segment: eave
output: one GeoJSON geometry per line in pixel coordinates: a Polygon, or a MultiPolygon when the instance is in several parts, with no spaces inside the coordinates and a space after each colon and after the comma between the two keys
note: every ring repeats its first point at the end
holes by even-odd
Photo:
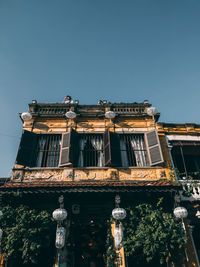
{"type": "Polygon", "coordinates": [[[35,183],[37,182],[25,183],[8,183],[0,187],[0,193],[4,194],[5,193],[12,193],[18,191],[25,193],[31,193],[29,194],[38,193],[76,193],[99,192],[114,192],[118,193],[123,192],[123,193],[128,192],[177,192],[180,188],[180,183],[172,182],[168,180],[159,180],[157,181],[127,181],[123,182],[113,181],[109,181],[101,182],[103,181],[95,182],[88,181],[80,182],[41,182],[35,183]]]}

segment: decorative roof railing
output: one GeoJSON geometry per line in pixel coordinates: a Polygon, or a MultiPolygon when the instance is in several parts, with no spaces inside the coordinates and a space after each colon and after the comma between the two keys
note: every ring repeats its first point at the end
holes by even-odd
{"type": "Polygon", "coordinates": [[[69,108],[55,108],[57,107],[52,108],[48,107],[39,107],[37,111],[39,114],[52,114],[50,115],[54,114],[52,115],[57,114],[64,114],[71,109],[69,108]]]}
{"type": "MultiPolygon", "coordinates": [[[[33,115],[38,116],[56,116],[63,117],[66,112],[70,110],[75,111],[78,115],[83,116],[102,116],[106,113],[104,112],[111,110],[115,112],[118,116],[146,116],[147,114],[147,108],[151,107],[151,104],[145,103],[115,103],[111,104],[111,103],[100,105],[86,105],[72,104],[54,103],[50,104],[42,103],[31,103],[33,104],[29,104],[29,110],[33,115]]],[[[158,119],[159,115],[159,114],[155,115],[158,119]]]]}
{"type": "Polygon", "coordinates": [[[136,107],[138,108],[123,107],[119,108],[121,107],[114,107],[113,110],[115,113],[120,114],[141,114],[145,113],[145,108],[136,107]]]}

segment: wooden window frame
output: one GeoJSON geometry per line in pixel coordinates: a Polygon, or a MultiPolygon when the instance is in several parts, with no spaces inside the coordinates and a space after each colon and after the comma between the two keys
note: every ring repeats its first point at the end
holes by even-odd
{"type": "MultiPolygon", "coordinates": [[[[41,150],[37,150],[38,146],[39,139],[42,135],[45,136],[59,135],[61,134],[53,133],[54,134],[46,133],[37,133],[29,131],[23,130],[19,147],[15,163],[19,165],[21,165],[25,167],[36,168],[49,168],[58,167],[58,165],[56,166],[36,166],[36,160],[39,152],[42,152],[41,150]],[[27,159],[25,156],[27,151],[29,151],[27,159]],[[28,136],[29,142],[27,142],[26,137],[27,136],[28,136]]],[[[46,153],[46,156],[49,157],[48,153],[49,149],[47,149],[44,151],[43,152],[46,153]]],[[[49,159],[46,159],[46,163],[48,160],[49,159]]],[[[56,151],[52,151],[55,152],[56,154],[56,151]]],[[[43,154],[42,159],[44,156],[43,154]]],[[[58,152],[59,154],[59,149],[58,152]]]]}
{"type": "MultiPolygon", "coordinates": [[[[146,167],[151,167],[155,166],[164,162],[164,159],[161,146],[159,137],[157,131],[158,130],[144,131],[133,132],[125,130],[120,130],[122,131],[118,131],[114,132],[118,135],[123,134],[128,134],[132,135],[143,134],[144,138],[144,141],[146,150],[147,160],[148,166],[144,166],[144,169],[146,167]],[[158,147],[160,155],[160,160],[154,163],[153,164],[150,152],[150,149],[156,147],[158,147]],[[157,144],[153,145],[154,146],[149,146],[148,141],[147,135],[152,132],[155,132],[157,144]]],[[[129,166],[129,168],[132,167],[139,168],[143,168],[143,167],[133,166],[129,166]]],[[[112,162],[111,163],[112,165],[112,162]]]]}
{"type": "MultiPolygon", "coordinates": [[[[97,166],[98,160],[98,158],[94,159],[94,160],[96,164],[94,165],[88,166],[84,164],[83,166],[79,166],[78,163],[79,158],[81,151],[83,152],[80,148],[80,144],[81,136],[94,136],[96,135],[100,136],[101,141],[102,139],[103,145],[103,146],[101,150],[95,150],[95,148],[93,148],[91,152],[87,151],[85,152],[90,153],[98,152],[97,153],[101,151],[103,154],[104,162],[105,160],[104,146],[103,133],[101,132],[89,133],[84,132],[80,132],[79,134],[78,132],[78,139],[77,137],[79,144],[77,151],[76,167],[79,168],[88,168],[92,167],[99,168],[105,167],[105,163],[103,166],[97,166]]],[[[85,161],[84,155],[83,157],[83,161],[85,161]]],[[[88,141],[89,140],[91,139],[88,137],[88,141]]]]}
{"type": "Polygon", "coordinates": [[[58,167],[59,165],[60,150],[61,134],[49,133],[42,134],[44,133],[40,134],[37,134],[37,144],[34,153],[33,163],[32,165],[36,168],[49,168],[58,167]],[[40,138],[43,136],[45,136],[45,138],[48,143],[48,147],[42,150],[37,148],[39,144],[40,138]],[[55,136],[55,140],[54,141],[56,141],[59,148],[56,150],[50,149],[50,144],[52,144],[53,140],[52,139],[54,138],[49,138],[55,136]],[[43,153],[42,157],[41,166],[36,166],[36,162],[38,155],[41,151],[43,153]],[[50,162],[51,153],[54,153],[53,158],[53,163],[56,165],[54,166],[49,166],[50,162]],[[55,164],[57,161],[58,164],[57,165],[55,164]]]}

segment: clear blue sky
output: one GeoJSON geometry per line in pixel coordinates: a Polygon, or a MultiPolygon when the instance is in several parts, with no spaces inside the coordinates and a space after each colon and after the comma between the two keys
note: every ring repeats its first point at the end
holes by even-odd
{"type": "Polygon", "coordinates": [[[140,102],[147,98],[161,113],[160,121],[171,122],[191,122],[200,123],[200,24],[200,0],[194,0],[36,0],[0,0],[0,97],[1,101],[0,110],[0,177],[8,176],[15,160],[22,125],[17,113],[26,111],[32,99],[36,99],[40,102],[60,102],[66,94],[70,94],[74,98],[79,99],[81,104],[94,104],[100,99],[106,99],[117,102],[140,102]]]}

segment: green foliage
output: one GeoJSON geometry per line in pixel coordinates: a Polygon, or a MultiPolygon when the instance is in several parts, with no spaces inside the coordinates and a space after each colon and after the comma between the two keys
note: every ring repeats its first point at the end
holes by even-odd
{"type": "Polygon", "coordinates": [[[169,173],[169,176],[171,181],[175,181],[176,177],[175,178],[175,173],[173,169],[171,169],[169,173]]]}
{"type": "Polygon", "coordinates": [[[186,241],[185,233],[180,222],[179,222],[173,218],[172,214],[164,212],[161,206],[161,199],[155,207],[150,204],[141,204],[137,206],[132,210],[131,208],[127,209],[127,219],[123,222],[124,228],[124,243],[123,241],[126,256],[135,256],[143,254],[143,255],[148,263],[156,258],[159,259],[161,264],[165,262],[167,257],[170,255],[175,258],[177,250],[178,249],[182,248],[186,241]]]}
{"type": "MultiPolygon", "coordinates": [[[[52,230],[52,223],[51,215],[46,211],[39,211],[34,209],[30,209],[29,207],[22,204],[18,205],[20,202],[20,195],[15,194],[10,197],[9,200],[5,201],[1,209],[3,213],[0,224],[3,230],[3,235],[1,243],[1,250],[7,259],[21,259],[22,264],[29,263],[37,263],[40,256],[43,248],[49,247],[50,243],[50,238],[52,230]]],[[[1,200],[2,203],[2,197],[1,200]]]]}
{"type": "Polygon", "coordinates": [[[186,182],[182,182],[182,186],[184,186],[183,192],[182,195],[186,197],[190,197],[194,191],[194,188],[198,187],[197,186],[197,182],[192,180],[189,178],[187,179],[190,180],[189,184],[188,186],[188,181],[186,182]]]}

